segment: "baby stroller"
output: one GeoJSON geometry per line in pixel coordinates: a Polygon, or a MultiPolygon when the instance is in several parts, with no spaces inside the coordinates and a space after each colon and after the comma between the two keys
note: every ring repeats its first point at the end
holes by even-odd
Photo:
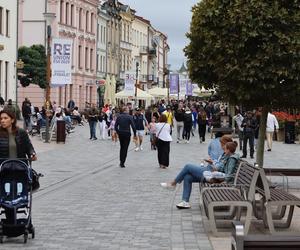
{"type": "Polygon", "coordinates": [[[10,159],[2,162],[0,166],[0,237],[0,243],[3,243],[4,236],[11,237],[17,237],[23,235],[24,237],[24,243],[27,243],[28,235],[31,234],[33,239],[35,236],[35,230],[32,224],[31,212],[32,206],[32,172],[31,163],[27,164],[28,160],[22,159],[10,159]]]}

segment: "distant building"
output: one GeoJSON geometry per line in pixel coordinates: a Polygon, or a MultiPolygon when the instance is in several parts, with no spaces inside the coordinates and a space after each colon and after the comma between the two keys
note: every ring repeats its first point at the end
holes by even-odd
{"type": "Polygon", "coordinates": [[[18,7],[17,0],[0,0],[0,96],[5,100],[11,99],[16,102],[16,88],[17,78],[16,73],[17,51],[17,9],[18,7]]]}

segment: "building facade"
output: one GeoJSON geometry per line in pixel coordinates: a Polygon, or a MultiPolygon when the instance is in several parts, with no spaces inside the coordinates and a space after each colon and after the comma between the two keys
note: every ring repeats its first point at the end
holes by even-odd
{"type": "Polygon", "coordinates": [[[82,108],[92,103],[96,103],[97,99],[96,72],[96,40],[98,0],[49,0],[45,1],[25,0],[19,1],[19,24],[20,28],[19,37],[19,45],[30,46],[34,44],[41,44],[46,45],[46,31],[47,25],[43,15],[44,12],[55,13],[56,18],[51,25],[52,31],[52,37],[58,38],[69,39],[73,41],[72,62],[72,83],[61,87],[51,87],[51,102],[55,101],[58,105],[66,106],[69,100],[73,99],[76,105],[82,108]]]}
{"type": "Polygon", "coordinates": [[[11,1],[4,0],[0,0],[0,96],[5,100],[11,99],[15,102],[17,98],[16,94],[17,78],[16,70],[17,54],[17,25],[17,15],[18,9],[17,0],[9,0],[11,1]]]}
{"type": "Polygon", "coordinates": [[[133,71],[132,58],[132,24],[134,20],[135,16],[134,17],[135,11],[136,10],[130,9],[129,7],[125,9],[120,13],[121,19],[121,34],[120,49],[121,55],[120,60],[120,84],[122,89],[125,83],[125,73],[131,71],[133,71]]]}

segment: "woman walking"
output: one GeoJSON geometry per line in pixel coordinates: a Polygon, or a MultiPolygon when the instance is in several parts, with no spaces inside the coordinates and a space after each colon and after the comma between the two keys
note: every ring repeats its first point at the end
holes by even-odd
{"type": "Polygon", "coordinates": [[[170,134],[171,133],[171,129],[170,124],[167,123],[167,119],[166,115],[162,114],[159,119],[159,121],[156,125],[156,129],[157,145],[156,143],[158,154],[158,160],[160,168],[164,169],[168,167],[169,165],[170,141],[171,143],[172,139],[172,138],[170,134]]]}
{"type": "Polygon", "coordinates": [[[198,113],[198,130],[199,134],[200,142],[201,143],[205,141],[206,126],[207,120],[207,116],[205,111],[203,107],[200,107],[198,113]]]}

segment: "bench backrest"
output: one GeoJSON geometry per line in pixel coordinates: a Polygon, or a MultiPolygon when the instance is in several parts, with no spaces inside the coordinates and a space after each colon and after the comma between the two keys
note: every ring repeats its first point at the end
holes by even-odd
{"type": "Polygon", "coordinates": [[[234,185],[244,187],[248,190],[247,200],[251,200],[254,198],[256,185],[259,175],[260,168],[256,167],[257,166],[252,165],[245,161],[240,161],[240,163],[235,176],[234,185]]]}

